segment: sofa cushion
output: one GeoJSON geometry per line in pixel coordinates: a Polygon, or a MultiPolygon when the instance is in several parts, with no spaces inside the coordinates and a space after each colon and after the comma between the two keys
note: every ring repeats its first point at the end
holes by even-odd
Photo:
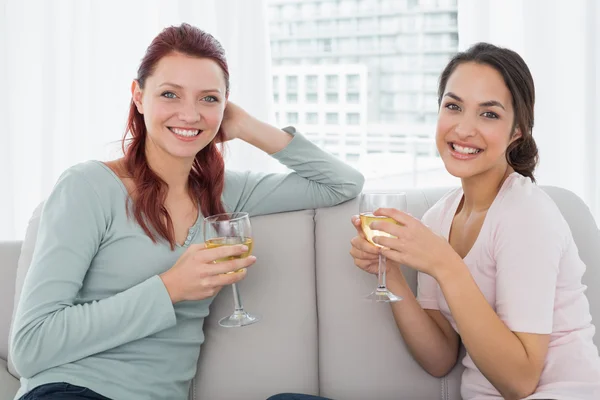
{"type": "Polygon", "coordinates": [[[314,210],[271,215],[252,218],[254,242],[254,253],[257,257],[257,263],[249,268],[247,278],[239,284],[240,295],[247,312],[260,314],[262,321],[242,328],[223,328],[218,325],[218,320],[234,311],[231,287],[224,287],[211,306],[211,313],[204,325],[205,343],[202,347],[198,370],[193,389],[195,399],[237,400],[242,399],[264,399],[278,392],[318,393],[318,377],[317,318],[315,284],[314,223],[314,210]]]}
{"type": "MultiPolygon", "coordinates": [[[[29,221],[25,237],[22,244],[16,273],[14,303],[11,321],[11,332],[12,330],[12,323],[15,315],[23,284],[32,259],[36,241],[40,219],[43,208],[43,203],[40,203],[33,212],[32,216],[29,221]]],[[[16,378],[20,377],[11,360],[11,356],[9,351],[8,356],[8,369],[16,378]]]]}
{"type": "Polygon", "coordinates": [[[0,263],[0,275],[3,277],[0,280],[0,321],[3,321],[0,324],[0,359],[7,359],[8,352],[9,326],[4,322],[10,321],[13,311],[16,270],[16,266],[18,261],[21,243],[16,241],[14,242],[8,242],[3,245],[5,249],[2,253],[2,259],[0,263]]]}
{"type": "MultiPolygon", "coordinates": [[[[355,266],[349,252],[351,238],[357,234],[350,222],[350,217],[358,212],[358,199],[336,207],[317,210],[316,219],[317,293],[319,317],[319,363],[321,395],[331,398],[349,400],[376,399],[434,399],[438,398],[459,399],[460,370],[451,375],[452,383],[433,377],[423,370],[413,359],[403,341],[395,324],[389,305],[364,300],[364,296],[376,288],[377,278],[364,272],[355,266]],[[445,391],[453,391],[452,395],[441,395],[445,391]]],[[[428,204],[422,191],[406,191],[409,212],[419,219],[432,203],[428,204]]],[[[412,290],[416,291],[416,273],[412,270],[404,268],[405,273],[412,290]]],[[[441,190],[432,197],[439,197],[445,191],[441,190]]],[[[429,200],[435,202],[437,198],[429,200]]]]}
{"type": "Polygon", "coordinates": [[[0,359],[0,400],[13,400],[20,386],[20,381],[10,374],[7,369],[7,363],[2,359],[0,359]]]}

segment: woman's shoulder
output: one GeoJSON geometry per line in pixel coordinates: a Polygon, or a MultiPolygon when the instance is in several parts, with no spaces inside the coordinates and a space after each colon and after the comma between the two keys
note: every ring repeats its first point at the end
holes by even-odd
{"type": "Polygon", "coordinates": [[[87,192],[96,196],[103,201],[110,201],[115,199],[114,193],[123,192],[122,184],[114,172],[103,162],[95,160],[90,160],[73,165],[66,169],[59,178],[55,186],[55,190],[69,190],[83,194],[87,192]]]}
{"type": "Polygon", "coordinates": [[[494,220],[496,224],[510,227],[514,230],[519,230],[523,233],[529,233],[542,231],[553,232],[562,236],[570,232],[569,227],[560,210],[552,198],[540,187],[530,179],[514,172],[504,184],[499,195],[498,204],[493,206],[494,220]]]}
{"type": "Polygon", "coordinates": [[[427,224],[435,220],[439,220],[443,218],[448,212],[451,212],[454,205],[459,200],[462,195],[462,190],[460,187],[450,189],[436,202],[426,211],[422,218],[422,221],[427,224]]]}
{"type": "Polygon", "coordinates": [[[562,215],[558,207],[552,198],[540,187],[529,178],[521,175],[515,172],[509,176],[502,189],[500,195],[498,211],[512,215],[525,216],[529,215],[533,218],[560,216],[562,215]]]}

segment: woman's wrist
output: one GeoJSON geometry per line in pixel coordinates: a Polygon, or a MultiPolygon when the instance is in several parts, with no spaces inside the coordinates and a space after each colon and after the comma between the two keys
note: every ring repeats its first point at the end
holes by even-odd
{"type": "Polygon", "coordinates": [[[181,297],[177,294],[175,289],[173,283],[170,278],[169,271],[167,271],[159,275],[159,277],[162,281],[169,296],[173,305],[181,301],[181,297]]]}
{"type": "Polygon", "coordinates": [[[273,154],[278,152],[285,148],[291,141],[293,136],[286,132],[267,123],[261,121],[253,117],[250,117],[240,122],[238,133],[239,134],[238,138],[262,150],[268,154],[273,154]]]}
{"type": "Polygon", "coordinates": [[[252,141],[252,135],[256,132],[257,128],[257,120],[249,114],[244,111],[234,122],[234,126],[230,127],[235,133],[235,137],[241,140],[248,142],[252,141]]]}
{"type": "Polygon", "coordinates": [[[469,273],[468,269],[462,258],[456,253],[451,257],[447,258],[445,262],[439,264],[439,267],[433,272],[432,276],[440,285],[444,283],[451,283],[452,280],[459,278],[465,273],[469,273]]]}
{"type": "MultiPolygon", "coordinates": [[[[410,286],[408,284],[399,264],[395,262],[390,262],[388,259],[388,268],[386,274],[386,284],[390,289],[390,290],[395,288],[403,291],[407,289],[410,290],[410,286]]],[[[394,292],[394,290],[391,291],[394,292]]]]}

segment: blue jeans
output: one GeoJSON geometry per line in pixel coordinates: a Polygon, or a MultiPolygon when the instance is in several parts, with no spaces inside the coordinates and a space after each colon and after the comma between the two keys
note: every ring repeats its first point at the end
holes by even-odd
{"type": "Polygon", "coordinates": [[[281,393],[283,394],[278,394],[270,397],[266,400],[330,400],[330,399],[322,397],[310,395],[301,394],[287,393],[281,393]]]}
{"type": "Polygon", "coordinates": [[[52,383],[39,386],[30,391],[20,398],[20,400],[111,400],[87,388],[73,385],[63,382],[60,383],[52,383]]]}

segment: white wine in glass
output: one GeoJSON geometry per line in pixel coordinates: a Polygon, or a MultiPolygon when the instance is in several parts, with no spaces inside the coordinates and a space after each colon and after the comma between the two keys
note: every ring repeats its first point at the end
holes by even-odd
{"type": "MultiPolygon", "coordinates": [[[[252,253],[253,245],[251,226],[248,213],[238,212],[236,213],[227,213],[210,216],[205,218],[203,225],[204,238],[207,248],[217,248],[217,247],[238,245],[242,244],[247,246],[249,250],[240,255],[226,257],[215,260],[215,262],[221,262],[248,257],[252,253]]],[[[261,317],[249,313],[244,310],[237,285],[232,283],[234,303],[234,311],[231,315],[220,320],[219,324],[224,327],[239,327],[249,325],[259,321],[261,317]]],[[[230,272],[235,273],[241,270],[230,272]]]]}
{"type": "MultiPolygon", "coordinates": [[[[384,247],[373,242],[373,238],[376,236],[395,237],[385,232],[371,229],[370,225],[376,221],[381,221],[393,223],[398,225],[400,224],[391,217],[375,216],[373,213],[380,208],[394,208],[403,211],[407,211],[407,202],[405,193],[362,193],[359,205],[361,228],[367,240],[372,244],[380,248],[384,247]]],[[[378,284],[376,289],[366,297],[367,299],[378,302],[394,302],[401,301],[402,297],[396,295],[389,290],[386,285],[386,257],[379,251],[378,274],[378,284]]]]}
{"type": "Polygon", "coordinates": [[[378,247],[382,248],[384,247],[380,245],[373,242],[373,237],[377,236],[394,237],[394,236],[382,231],[374,230],[370,229],[370,224],[377,221],[389,222],[395,224],[399,223],[391,217],[375,216],[372,212],[360,213],[361,228],[367,240],[372,244],[378,247]]]}
{"type": "MultiPolygon", "coordinates": [[[[215,260],[217,262],[229,261],[231,260],[245,258],[252,254],[253,246],[253,239],[244,237],[219,237],[216,238],[205,240],[206,247],[210,249],[211,248],[216,248],[224,246],[235,245],[242,244],[248,247],[248,251],[245,252],[240,255],[230,256],[215,260]]],[[[227,273],[229,274],[241,271],[239,270],[227,273]]]]}

